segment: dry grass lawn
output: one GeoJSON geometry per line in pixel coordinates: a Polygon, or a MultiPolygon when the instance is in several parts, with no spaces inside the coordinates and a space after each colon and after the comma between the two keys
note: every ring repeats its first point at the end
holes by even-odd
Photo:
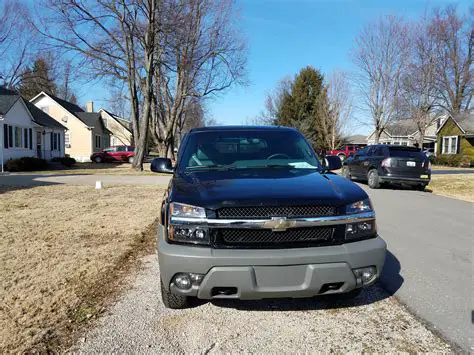
{"type": "Polygon", "coordinates": [[[432,165],[432,170],[463,170],[465,171],[474,170],[474,168],[469,168],[453,167],[438,165],[432,165]]]}
{"type": "Polygon", "coordinates": [[[459,174],[455,175],[453,174],[451,175],[432,175],[430,185],[429,183],[428,189],[432,190],[436,194],[459,199],[467,201],[474,202],[474,174],[459,174]]]}
{"type": "Polygon", "coordinates": [[[150,227],[156,219],[162,192],[155,186],[114,186],[101,190],[86,186],[57,185],[15,190],[0,189],[0,266],[0,353],[35,351],[63,351],[64,340],[81,327],[81,323],[100,312],[100,301],[108,296],[113,290],[112,283],[119,279],[124,267],[145,244],[150,245],[154,232],[150,227]]]}
{"type": "MultiPolygon", "coordinates": [[[[63,175],[72,174],[81,174],[106,175],[156,175],[156,173],[151,172],[150,167],[150,163],[144,163],[143,167],[144,169],[142,172],[131,169],[131,165],[129,164],[99,163],[101,164],[93,163],[78,163],[72,167],[68,168],[61,165],[54,165],[58,168],[42,171],[36,171],[32,174],[48,174],[46,175],[59,174],[63,175]]],[[[31,175],[31,172],[27,173],[31,175]]]]}

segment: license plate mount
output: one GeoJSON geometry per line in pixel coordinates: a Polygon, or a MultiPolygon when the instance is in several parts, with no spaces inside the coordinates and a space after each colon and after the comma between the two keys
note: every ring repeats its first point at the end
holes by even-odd
{"type": "Polygon", "coordinates": [[[407,161],[406,163],[407,167],[416,167],[416,162],[412,161],[407,161]]]}

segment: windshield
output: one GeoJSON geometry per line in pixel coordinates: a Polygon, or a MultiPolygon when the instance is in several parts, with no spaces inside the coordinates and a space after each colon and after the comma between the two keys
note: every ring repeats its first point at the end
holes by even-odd
{"type": "Polygon", "coordinates": [[[244,130],[240,131],[232,130],[226,131],[213,131],[190,134],[178,166],[178,170],[238,169],[263,168],[319,169],[320,165],[311,147],[299,132],[288,130],[244,130]]]}
{"type": "Polygon", "coordinates": [[[425,157],[424,152],[423,154],[419,148],[412,147],[389,147],[390,155],[391,157],[408,158],[419,158],[424,159],[425,157]]]}

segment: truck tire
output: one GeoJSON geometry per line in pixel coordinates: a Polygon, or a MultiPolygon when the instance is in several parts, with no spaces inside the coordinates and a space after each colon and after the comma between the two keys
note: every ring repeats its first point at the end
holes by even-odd
{"type": "Polygon", "coordinates": [[[346,157],[346,155],[344,154],[339,154],[338,157],[340,158],[341,162],[345,161],[346,157]]]}
{"type": "Polygon", "coordinates": [[[351,180],[351,177],[349,169],[347,166],[343,166],[341,172],[341,176],[342,176],[347,179],[350,180],[351,180]]]}
{"type": "Polygon", "coordinates": [[[161,280],[161,294],[163,303],[166,308],[175,309],[184,309],[189,307],[190,306],[189,297],[185,296],[179,295],[174,294],[164,288],[163,282],[161,280]]]}
{"type": "Polygon", "coordinates": [[[376,189],[380,187],[380,181],[378,173],[376,169],[371,169],[368,173],[367,178],[368,182],[368,186],[373,189],[376,189]]]}

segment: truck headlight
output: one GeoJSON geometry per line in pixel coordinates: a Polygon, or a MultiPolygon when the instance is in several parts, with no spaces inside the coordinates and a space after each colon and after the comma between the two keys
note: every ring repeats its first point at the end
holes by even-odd
{"type": "Polygon", "coordinates": [[[176,203],[172,202],[170,206],[170,215],[176,217],[199,218],[205,218],[206,216],[205,208],[188,205],[186,204],[176,203]]]}
{"type": "Polygon", "coordinates": [[[371,203],[369,198],[366,199],[358,201],[346,206],[346,214],[354,214],[359,213],[368,212],[372,211],[372,208],[371,203]]]}
{"type": "Polygon", "coordinates": [[[205,227],[188,225],[170,224],[168,230],[168,240],[175,242],[193,244],[210,245],[210,239],[209,230],[205,227]]]}

